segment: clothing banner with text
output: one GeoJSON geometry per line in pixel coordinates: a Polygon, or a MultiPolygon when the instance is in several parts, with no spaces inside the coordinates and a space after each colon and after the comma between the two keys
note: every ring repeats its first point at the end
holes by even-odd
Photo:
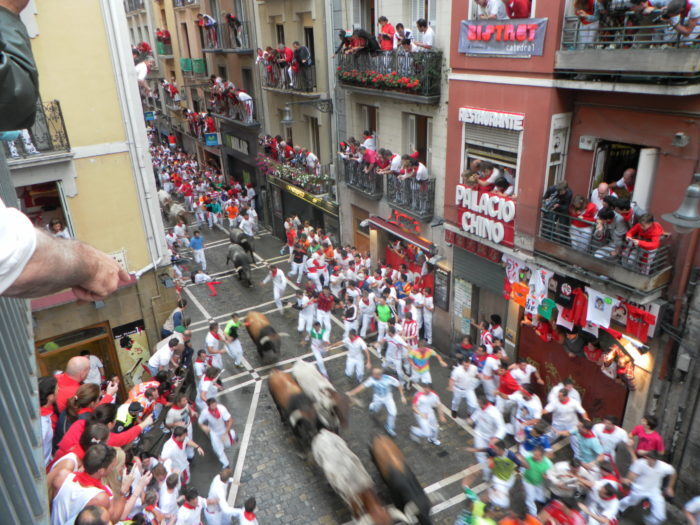
{"type": "Polygon", "coordinates": [[[548,18],[535,18],[533,19],[492,20],[463,20],[461,24],[458,53],[490,55],[515,56],[542,56],[548,18]]]}

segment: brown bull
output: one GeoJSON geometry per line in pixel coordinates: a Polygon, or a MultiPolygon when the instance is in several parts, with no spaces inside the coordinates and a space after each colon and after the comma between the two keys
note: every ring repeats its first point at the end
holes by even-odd
{"type": "Polygon", "coordinates": [[[272,353],[279,356],[280,346],[280,336],[271,325],[267,317],[260,312],[252,311],[247,314],[245,318],[245,325],[249,335],[255,344],[261,358],[265,358],[266,355],[272,353]]]}
{"type": "Polygon", "coordinates": [[[269,390],[280,414],[282,421],[290,424],[294,433],[304,447],[310,446],[312,439],[318,432],[321,426],[312,402],[310,398],[304,394],[300,386],[290,375],[279,370],[273,370],[269,377],[269,390]]]}
{"type": "Polygon", "coordinates": [[[430,517],[431,503],[411,469],[407,466],[404,456],[393,440],[386,436],[379,435],[374,438],[370,448],[370,455],[382,478],[388,487],[392,501],[396,508],[408,515],[412,515],[420,525],[429,525],[433,523],[430,517]]]}

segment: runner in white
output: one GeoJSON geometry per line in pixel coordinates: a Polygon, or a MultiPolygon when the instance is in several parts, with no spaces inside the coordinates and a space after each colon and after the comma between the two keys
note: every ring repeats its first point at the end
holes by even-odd
{"type": "Polygon", "coordinates": [[[627,446],[628,436],[626,431],[617,425],[617,418],[613,416],[604,416],[601,423],[595,424],[592,429],[593,433],[597,436],[603,448],[604,453],[610,456],[611,460],[615,460],[616,447],[621,444],[627,446]]]}
{"type": "Polygon", "coordinates": [[[463,399],[466,402],[469,416],[479,408],[475,391],[479,384],[478,373],[478,367],[466,360],[452,370],[448,385],[448,391],[453,392],[451,408],[453,418],[457,418],[459,408],[463,399]]]}
{"type": "Polygon", "coordinates": [[[233,420],[228,410],[225,406],[218,404],[215,398],[209,398],[207,401],[207,409],[201,412],[198,419],[198,423],[202,431],[209,436],[213,449],[222,465],[223,468],[227,468],[230,463],[225,451],[225,449],[230,448],[236,441],[236,432],[232,430],[233,420]]]}
{"type": "Polygon", "coordinates": [[[425,389],[424,391],[415,393],[412,403],[417,425],[410,428],[411,437],[419,441],[423,438],[426,438],[428,442],[436,446],[442,445],[438,438],[438,433],[439,429],[438,418],[441,423],[445,422],[444,414],[439,410],[440,400],[437,394],[432,389],[425,389]]]}
{"type": "Polygon", "coordinates": [[[271,281],[273,282],[273,293],[274,301],[280,313],[283,313],[283,306],[281,298],[287,285],[287,279],[283,271],[279,269],[274,265],[270,265],[270,271],[266,278],[262,282],[261,284],[265,284],[271,281]]]}
{"type": "MultiPolygon", "coordinates": [[[[478,397],[479,410],[472,414],[468,422],[474,424],[474,448],[479,449],[489,448],[491,439],[495,438],[500,440],[504,438],[506,434],[506,429],[502,414],[495,406],[484,397],[478,397]]],[[[482,472],[485,480],[489,480],[491,476],[491,471],[489,466],[488,457],[485,452],[477,452],[476,457],[481,466],[482,472]]]]}
{"type": "Polygon", "coordinates": [[[219,324],[213,321],[209,326],[209,331],[206,336],[205,341],[205,345],[210,358],[211,365],[221,369],[223,369],[223,355],[226,351],[224,348],[224,335],[220,329],[219,324]]]}
{"type": "Polygon", "coordinates": [[[633,462],[626,477],[622,481],[627,484],[631,484],[631,489],[629,495],[620,501],[619,512],[623,512],[630,506],[635,505],[644,499],[648,499],[650,503],[650,515],[646,517],[645,522],[649,525],[655,525],[665,523],[666,517],[666,502],[661,488],[665,477],[670,476],[664,492],[671,499],[674,495],[674,488],[677,477],[677,473],[673,466],[658,459],[658,453],[653,451],[633,462]]]}
{"type": "MultiPolygon", "coordinates": [[[[323,328],[319,321],[315,321],[309,333],[311,350],[314,356],[320,373],[326,377],[329,377],[323,360],[324,356],[327,352],[327,348],[329,344],[329,331],[323,328]]],[[[361,381],[361,377],[358,381],[361,381]]]]}
{"type": "Polygon", "coordinates": [[[367,290],[363,290],[362,295],[359,301],[360,329],[360,337],[365,338],[375,317],[376,304],[374,298],[374,293],[371,293],[367,290]]]}
{"type": "Polygon", "coordinates": [[[408,352],[408,347],[405,341],[398,335],[395,326],[389,326],[388,330],[388,334],[385,340],[387,346],[384,361],[385,359],[385,367],[388,368],[394,369],[400,382],[403,386],[406,382],[403,369],[403,364],[408,352]]]}
{"type": "Polygon", "coordinates": [[[385,407],[387,412],[387,421],[385,427],[386,433],[395,438],[394,424],[397,412],[396,407],[392,393],[392,388],[398,388],[402,403],[406,403],[403,388],[399,382],[391,376],[384,374],[382,368],[374,368],[372,371],[372,376],[346,394],[351,397],[360,392],[366,388],[370,387],[374,390],[372,401],[369,406],[370,413],[376,413],[380,408],[385,407]]]}
{"type": "Polygon", "coordinates": [[[363,339],[358,336],[355,329],[351,329],[347,337],[342,341],[348,350],[346,361],[345,374],[348,377],[355,376],[358,382],[363,382],[365,367],[369,370],[371,361],[367,345],[363,339]]]}

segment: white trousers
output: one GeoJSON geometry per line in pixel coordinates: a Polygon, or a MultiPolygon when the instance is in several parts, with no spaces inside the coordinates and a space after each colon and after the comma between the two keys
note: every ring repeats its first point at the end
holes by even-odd
{"type": "Polygon", "coordinates": [[[378,320],[377,323],[378,334],[377,339],[378,342],[382,342],[386,337],[387,330],[388,326],[388,323],[384,322],[378,320]]]}
{"type": "Polygon", "coordinates": [[[297,276],[296,283],[300,284],[303,277],[304,271],[304,263],[299,263],[291,262],[291,269],[288,275],[289,277],[293,276],[297,276]]]}
{"type": "Polygon", "coordinates": [[[351,377],[355,376],[360,383],[363,380],[364,372],[364,360],[362,357],[358,358],[354,358],[349,355],[346,360],[345,373],[346,377],[351,377]]]}
{"type": "Polygon", "coordinates": [[[275,304],[281,314],[283,311],[283,304],[281,298],[284,291],[284,288],[280,288],[276,287],[273,286],[273,296],[275,304]]]}
{"type": "Polygon", "coordinates": [[[357,319],[356,319],[352,321],[343,320],[344,328],[343,338],[347,338],[349,336],[349,332],[352,328],[353,329],[357,330],[357,319]]]}
{"type": "Polygon", "coordinates": [[[465,401],[468,408],[469,416],[478,409],[477,398],[474,389],[462,389],[455,386],[452,399],[451,410],[458,411],[463,399],[465,401]]]}
{"type": "Polygon", "coordinates": [[[332,327],[331,321],[331,317],[330,312],[320,310],[316,310],[316,318],[319,323],[321,323],[322,328],[328,331],[330,338],[331,325],[332,327]]]}
{"type": "Polygon", "coordinates": [[[414,435],[420,438],[424,438],[432,440],[437,440],[439,427],[436,418],[435,413],[431,410],[427,418],[425,418],[418,414],[415,415],[417,425],[411,427],[410,432],[414,435]]]}
{"type": "Polygon", "coordinates": [[[231,447],[236,438],[235,432],[232,429],[230,432],[220,435],[212,431],[209,432],[209,435],[212,447],[219,460],[222,465],[222,469],[228,467],[230,463],[225,451],[231,447]]]}
{"type": "Polygon", "coordinates": [[[320,373],[326,377],[329,377],[323,360],[324,355],[326,352],[319,348],[312,345],[311,350],[315,358],[317,367],[318,367],[320,373]]]}
{"type": "Polygon", "coordinates": [[[547,492],[544,485],[534,485],[524,480],[523,479],[523,484],[525,492],[525,501],[528,512],[534,516],[537,516],[537,509],[536,502],[540,502],[543,503],[547,501],[547,492]]]}
{"type": "Polygon", "coordinates": [[[489,495],[490,500],[493,504],[503,508],[508,508],[510,505],[510,497],[509,492],[517,479],[514,473],[507,481],[496,477],[492,477],[491,487],[489,495]]]}
{"type": "Polygon", "coordinates": [[[403,368],[403,359],[387,359],[385,364],[386,368],[391,368],[395,370],[397,375],[397,379],[399,380],[402,385],[406,382],[404,375],[403,368]]]}
{"type": "MultiPolygon", "coordinates": [[[[476,452],[475,455],[477,460],[480,465],[484,479],[488,480],[491,476],[491,471],[489,467],[488,457],[485,452],[476,452]]],[[[488,448],[489,444],[489,439],[483,437],[478,434],[475,434],[474,439],[474,447],[478,449],[488,448]]]]}
{"type": "Polygon", "coordinates": [[[481,381],[482,387],[483,385],[484,394],[491,403],[495,402],[497,397],[495,394],[496,390],[496,386],[493,378],[491,379],[482,379],[481,381]]]}
{"type": "Polygon", "coordinates": [[[310,281],[314,283],[316,290],[320,292],[322,288],[322,285],[320,279],[320,274],[317,272],[310,272],[312,273],[307,273],[307,277],[310,281]]]}
{"type": "Polygon", "coordinates": [[[411,381],[415,383],[419,383],[421,384],[428,385],[432,384],[432,378],[429,370],[424,372],[418,372],[414,369],[412,369],[411,377],[411,381]]]}
{"type": "Polygon", "coordinates": [[[310,314],[299,314],[298,324],[297,328],[298,332],[303,332],[310,333],[313,325],[314,319],[313,312],[310,314]]]}
{"type": "Polygon", "coordinates": [[[658,490],[653,492],[643,493],[637,491],[633,486],[629,495],[620,501],[619,510],[620,513],[624,512],[628,507],[636,505],[647,497],[650,503],[650,513],[645,519],[646,525],[656,525],[664,523],[666,518],[666,503],[662,493],[658,490]]]}
{"type": "Polygon", "coordinates": [[[387,421],[386,425],[390,430],[394,431],[394,425],[397,412],[395,403],[392,395],[390,394],[383,397],[374,396],[369,406],[369,412],[376,412],[385,406],[387,413],[387,421]]]}
{"type": "Polygon", "coordinates": [[[365,338],[369,329],[370,329],[372,320],[374,318],[374,314],[370,313],[371,314],[364,314],[361,316],[360,331],[360,337],[365,338]]]}
{"type": "Polygon", "coordinates": [[[202,270],[206,272],[206,260],[205,256],[204,249],[199,249],[201,250],[193,250],[193,257],[195,262],[201,265],[202,270]]]}
{"type": "Polygon", "coordinates": [[[225,347],[228,354],[233,360],[235,365],[238,366],[242,363],[243,351],[242,346],[239,339],[235,339],[234,341],[225,344],[225,347]]]}
{"type": "Polygon", "coordinates": [[[432,312],[429,314],[423,313],[423,320],[424,338],[427,344],[432,344],[432,312]]]}

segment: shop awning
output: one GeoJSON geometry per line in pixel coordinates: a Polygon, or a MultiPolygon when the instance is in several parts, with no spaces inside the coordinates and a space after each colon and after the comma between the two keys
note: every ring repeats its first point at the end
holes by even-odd
{"type": "MultiPolygon", "coordinates": [[[[31,300],[31,308],[32,312],[39,311],[79,301],[77,297],[72,290],[66,290],[61,292],[31,300]]],[[[136,277],[132,274],[130,274],[131,281],[119,284],[118,289],[120,289],[131,286],[136,283],[136,277]]]]}
{"type": "Polygon", "coordinates": [[[423,250],[433,254],[436,248],[434,244],[427,240],[421,238],[416,235],[406,231],[399,226],[379,217],[373,216],[368,219],[370,226],[385,230],[409,243],[419,247],[423,250]]]}

